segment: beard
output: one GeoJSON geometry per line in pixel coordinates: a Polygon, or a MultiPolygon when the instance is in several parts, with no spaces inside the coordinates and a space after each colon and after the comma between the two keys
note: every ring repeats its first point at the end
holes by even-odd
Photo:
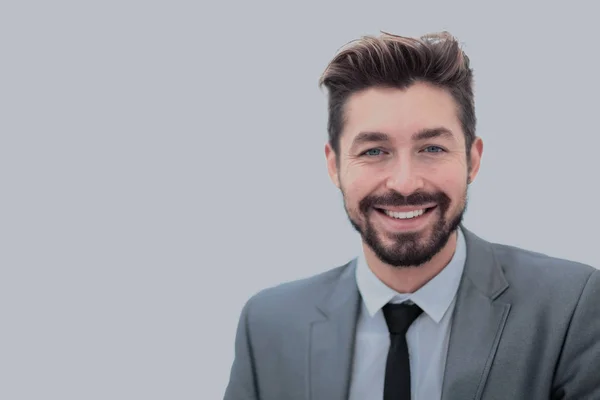
{"type": "Polygon", "coordinates": [[[427,193],[419,192],[404,196],[397,192],[393,191],[383,195],[370,195],[360,201],[357,209],[349,209],[343,189],[344,206],[350,222],[356,231],[360,233],[362,239],[373,251],[382,262],[395,267],[417,267],[429,261],[445,247],[451,236],[461,224],[467,207],[467,189],[462,197],[458,210],[452,215],[448,215],[452,201],[444,192],[427,193]],[[379,212],[375,207],[394,206],[417,206],[436,204],[436,208],[427,212],[437,213],[437,218],[432,226],[421,232],[412,232],[388,234],[382,239],[383,233],[378,233],[369,217],[371,213],[379,212]],[[385,237],[393,242],[387,245],[384,241],[385,237]],[[359,220],[363,221],[362,225],[359,220]]]}

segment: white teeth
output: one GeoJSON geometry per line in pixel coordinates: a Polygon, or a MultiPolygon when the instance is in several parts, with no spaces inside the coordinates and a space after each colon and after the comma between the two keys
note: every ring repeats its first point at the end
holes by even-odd
{"type": "Polygon", "coordinates": [[[426,211],[423,209],[419,210],[418,210],[407,212],[396,212],[385,210],[384,211],[387,215],[393,218],[400,219],[408,219],[420,216],[426,211]]]}

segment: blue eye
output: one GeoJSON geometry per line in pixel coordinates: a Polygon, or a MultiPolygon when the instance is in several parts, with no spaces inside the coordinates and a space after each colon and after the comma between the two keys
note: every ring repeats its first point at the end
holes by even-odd
{"type": "Polygon", "coordinates": [[[432,145],[425,148],[424,151],[428,153],[437,153],[445,151],[441,147],[432,145]]]}
{"type": "Polygon", "coordinates": [[[364,152],[363,151],[363,155],[372,156],[377,156],[382,154],[382,150],[377,148],[373,148],[375,149],[370,149],[364,152]]]}

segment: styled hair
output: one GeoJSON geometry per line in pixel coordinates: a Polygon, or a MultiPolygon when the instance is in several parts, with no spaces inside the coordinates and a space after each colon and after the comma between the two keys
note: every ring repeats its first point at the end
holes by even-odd
{"type": "Polygon", "coordinates": [[[339,154],[340,136],[344,126],[344,107],[350,96],[355,93],[373,87],[406,89],[416,82],[425,82],[448,91],[458,105],[458,115],[465,137],[467,160],[469,160],[470,150],[476,135],[476,121],[473,88],[473,75],[467,55],[461,49],[458,41],[449,32],[433,33],[416,38],[404,37],[383,32],[379,37],[365,36],[342,47],[325,69],[319,81],[319,86],[328,89],[328,132],[329,142],[335,153],[339,154]]]}

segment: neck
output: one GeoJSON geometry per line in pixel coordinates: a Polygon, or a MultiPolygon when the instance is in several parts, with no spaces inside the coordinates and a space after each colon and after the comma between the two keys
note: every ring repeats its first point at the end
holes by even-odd
{"type": "Polygon", "coordinates": [[[443,270],[452,258],[456,249],[457,237],[456,230],[450,237],[445,246],[429,261],[417,267],[395,267],[381,261],[372,250],[372,249],[363,242],[363,249],[368,266],[377,277],[386,285],[399,293],[412,293],[418,290],[443,270]]]}

